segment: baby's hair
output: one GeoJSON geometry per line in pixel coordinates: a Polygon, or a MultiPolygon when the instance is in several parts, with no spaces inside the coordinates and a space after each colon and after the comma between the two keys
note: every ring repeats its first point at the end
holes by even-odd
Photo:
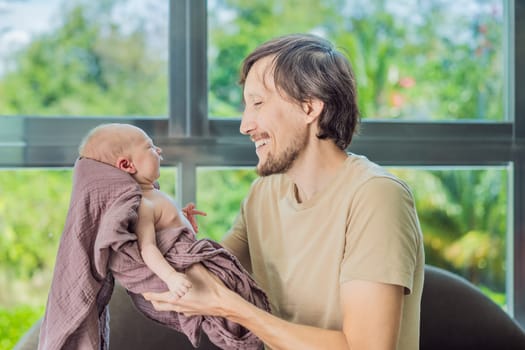
{"type": "Polygon", "coordinates": [[[114,166],[119,156],[128,156],[130,147],[132,146],[137,134],[140,129],[134,126],[128,124],[112,123],[107,124],[102,124],[89,131],[80,144],[79,149],[79,157],[94,159],[114,166]]]}

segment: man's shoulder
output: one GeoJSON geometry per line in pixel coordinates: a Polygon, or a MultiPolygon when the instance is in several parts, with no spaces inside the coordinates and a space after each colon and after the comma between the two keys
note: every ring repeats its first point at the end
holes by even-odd
{"type": "Polygon", "coordinates": [[[390,186],[399,187],[409,190],[408,186],[400,179],[382,166],[370,160],[365,156],[353,154],[349,154],[349,159],[347,165],[347,179],[359,188],[360,188],[366,184],[370,185],[379,183],[390,184],[390,186]]]}
{"type": "Polygon", "coordinates": [[[383,176],[387,176],[391,175],[385,168],[374,162],[368,159],[366,156],[350,153],[346,164],[347,166],[347,171],[351,173],[353,177],[357,177],[365,179],[374,177],[383,176]]]}

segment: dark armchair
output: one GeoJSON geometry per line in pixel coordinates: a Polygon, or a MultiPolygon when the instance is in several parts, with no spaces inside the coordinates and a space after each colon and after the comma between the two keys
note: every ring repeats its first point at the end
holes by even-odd
{"type": "MultiPolygon", "coordinates": [[[[466,280],[444,270],[426,265],[425,270],[425,281],[422,300],[421,323],[421,350],[467,350],[471,349],[482,350],[525,350],[525,333],[511,317],[466,280]]],[[[172,348],[180,350],[193,349],[185,336],[156,324],[142,316],[131,304],[130,299],[122,288],[117,287],[110,303],[110,349],[121,350],[152,350],[172,348]]],[[[15,350],[32,350],[36,349],[38,339],[39,323],[37,323],[16,346],[15,350]]],[[[217,349],[204,336],[199,349],[217,349]]]]}
{"type": "Polygon", "coordinates": [[[420,344],[422,350],[444,349],[448,350],[487,349],[525,350],[525,334],[522,328],[506,313],[473,285],[464,279],[444,270],[426,265],[425,270],[425,280],[422,299],[420,344]]]}

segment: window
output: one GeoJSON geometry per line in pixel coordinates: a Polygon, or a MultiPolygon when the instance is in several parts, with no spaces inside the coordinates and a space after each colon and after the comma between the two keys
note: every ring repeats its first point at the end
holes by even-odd
{"type": "MultiPolygon", "coordinates": [[[[240,91],[236,85],[238,66],[243,55],[267,38],[292,31],[315,31],[348,49],[360,86],[360,101],[364,114],[363,129],[349,149],[398,172],[411,186],[417,197],[422,220],[433,211],[423,212],[428,198],[423,196],[429,184],[443,188],[438,181],[457,176],[471,208],[466,215],[483,220],[457,230],[470,247],[470,239],[497,247],[490,259],[475,262],[481,283],[525,327],[525,205],[525,68],[517,63],[525,61],[525,52],[519,44],[525,42],[525,1],[478,0],[440,1],[359,1],[360,13],[346,5],[346,1],[291,1],[173,0],[167,2],[130,0],[97,2],[81,1],[60,3],[32,0],[0,2],[0,197],[0,237],[14,248],[0,256],[0,270],[5,271],[8,262],[15,258],[15,242],[33,239],[21,233],[30,231],[7,214],[31,195],[41,195],[40,199],[23,204],[36,211],[41,205],[64,216],[70,184],[66,178],[76,157],[80,137],[100,122],[122,121],[140,125],[162,149],[169,182],[163,188],[175,187],[179,204],[194,201],[210,215],[201,219],[202,233],[209,232],[217,240],[229,226],[252,178],[256,156],[250,141],[239,133],[240,91]],[[59,8],[51,21],[53,28],[10,47],[5,40],[18,31],[17,13],[45,18],[59,8]],[[91,38],[84,52],[78,50],[83,44],[59,42],[61,29],[75,30],[94,23],[103,29],[91,38]],[[102,61],[114,68],[105,77],[110,84],[103,90],[92,74],[102,61]],[[299,16],[290,21],[290,9],[307,8],[316,16],[299,16]],[[108,55],[96,64],[84,54],[101,49],[108,55]],[[212,191],[228,186],[227,207],[219,208],[221,196],[212,191]],[[95,10],[101,10],[106,15],[81,24],[95,10]],[[357,25],[363,38],[346,34],[357,25]],[[251,6],[266,6],[266,11],[249,12],[251,6]],[[481,206],[480,198],[493,198],[491,205],[481,206]],[[8,200],[4,193],[16,190],[17,198],[8,200]],[[78,22],[64,22],[76,12],[78,22]],[[35,56],[22,56],[38,49],[44,50],[35,56]],[[155,42],[143,40],[152,32],[155,42]],[[272,25],[252,25],[263,21],[271,21],[272,25]],[[240,193],[231,193],[234,181],[240,193]],[[59,195],[55,205],[46,202],[59,195]],[[37,90],[44,81],[47,90],[37,90]],[[21,73],[27,67],[40,68],[21,73]],[[336,21],[327,21],[336,12],[336,21]]],[[[432,210],[446,213],[441,225],[458,213],[453,211],[468,205],[444,202],[432,210]]],[[[445,243],[451,270],[470,275],[453,256],[455,240],[445,243]]],[[[1,299],[0,320],[13,313],[27,315],[23,305],[14,309],[7,299],[1,299]]],[[[62,223],[58,214],[45,213],[54,229],[42,224],[43,240],[62,223]]],[[[34,309],[33,319],[39,317],[44,309],[34,309]]],[[[40,266],[30,260],[27,266],[40,266]]]]}
{"type": "Polygon", "coordinates": [[[63,2],[59,0],[43,1],[32,0],[23,2],[7,1],[2,2],[3,10],[0,15],[0,115],[68,116],[121,116],[166,117],[168,105],[167,93],[168,25],[168,3],[155,1],[117,1],[93,2],[82,0],[63,2]]]}
{"type": "Polygon", "coordinates": [[[367,119],[406,119],[427,121],[450,119],[455,120],[464,119],[503,120],[504,52],[504,9],[502,0],[477,1],[473,0],[453,1],[335,1],[311,1],[299,0],[254,2],[220,1],[208,1],[208,62],[209,79],[208,104],[211,117],[238,117],[242,98],[237,82],[238,70],[242,59],[259,43],[284,33],[307,32],[322,35],[346,51],[355,69],[362,116],[367,119]]]}
{"type": "Polygon", "coordinates": [[[414,194],[420,222],[423,232],[426,260],[427,264],[440,267],[462,276],[476,285],[491,298],[503,307],[507,308],[506,277],[507,265],[507,249],[509,193],[508,188],[509,169],[505,167],[460,167],[426,168],[393,168],[389,170],[409,184],[414,194]]]}

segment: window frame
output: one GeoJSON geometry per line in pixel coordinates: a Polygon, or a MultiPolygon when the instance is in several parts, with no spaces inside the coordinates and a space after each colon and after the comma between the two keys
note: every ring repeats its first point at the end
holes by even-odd
{"type": "MultiPolygon", "coordinates": [[[[197,166],[254,166],[257,160],[253,145],[248,138],[239,134],[239,119],[220,119],[208,118],[207,95],[207,0],[170,0],[169,71],[169,118],[152,118],[78,117],[0,116],[0,168],[71,167],[76,159],[79,140],[91,128],[103,122],[127,122],[142,127],[163,150],[164,165],[177,167],[177,199],[179,203],[196,202],[197,166]]],[[[505,3],[506,97],[503,122],[470,121],[466,122],[363,121],[363,134],[356,137],[348,151],[364,154],[377,163],[391,166],[509,166],[509,201],[507,286],[508,312],[525,328],[525,65],[517,65],[516,62],[525,62],[525,45],[517,45],[525,42],[525,0],[512,0],[505,3]]]]}

